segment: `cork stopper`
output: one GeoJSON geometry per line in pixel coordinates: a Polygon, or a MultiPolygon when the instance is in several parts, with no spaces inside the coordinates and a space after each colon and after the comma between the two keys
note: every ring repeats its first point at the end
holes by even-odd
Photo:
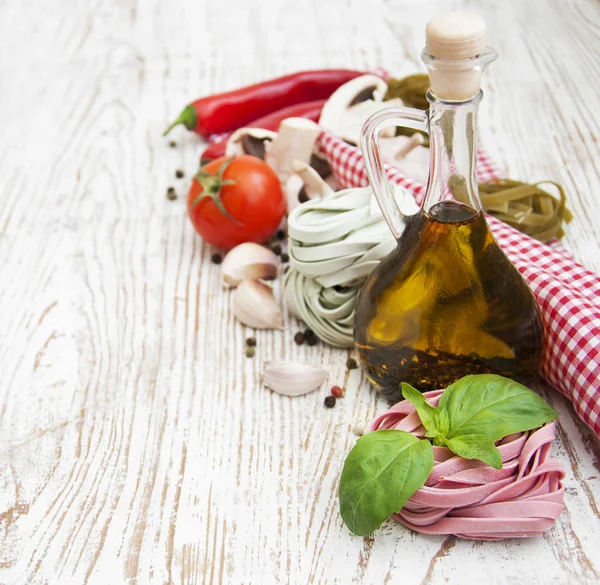
{"type": "Polygon", "coordinates": [[[486,24],[480,16],[467,12],[452,12],[434,16],[426,26],[426,40],[425,59],[429,70],[432,92],[438,97],[445,100],[465,100],[479,94],[484,63],[479,62],[476,58],[488,51],[486,43],[486,24]]]}

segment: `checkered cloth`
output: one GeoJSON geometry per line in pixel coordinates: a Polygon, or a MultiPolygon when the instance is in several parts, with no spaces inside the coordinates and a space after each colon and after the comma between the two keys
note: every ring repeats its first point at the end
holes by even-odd
{"type": "MultiPolygon", "coordinates": [[[[495,218],[487,216],[488,223],[498,243],[528,283],[540,306],[546,335],[546,346],[541,369],[541,377],[571,400],[578,414],[596,435],[600,435],[600,278],[579,264],[557,243],[546,245],[516,230],[495,218]]],[[[361,151],[329,133],[322,133],[319,145],[327,158],[338,182],[343,188],[367,186],[368,180],[361,151]]],[[[387,174],[390,180],[405,188],[421,203],[425,193],[425,186],[413,181],[395,167],[386,164],[387,174]]],[[[482,182],[499,178],[501,174],[489,157],[482,150],[478,154],[478,180],[482,182]]]]}

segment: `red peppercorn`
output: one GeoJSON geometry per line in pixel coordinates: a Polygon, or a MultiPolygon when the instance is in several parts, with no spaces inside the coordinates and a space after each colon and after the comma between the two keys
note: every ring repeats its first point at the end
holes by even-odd
{"type": "Polygon", "coordinates": [[[343,397],[345,393],[345,389],[337,385],[334,385],[331,389],[331,395],[337,398],[341,398],[343,397]]]}

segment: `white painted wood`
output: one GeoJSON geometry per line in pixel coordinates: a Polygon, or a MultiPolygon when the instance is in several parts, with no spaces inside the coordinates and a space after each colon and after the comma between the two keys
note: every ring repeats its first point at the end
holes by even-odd
{"type": "Polygon", "coordinates": [[[418,535],[390,522],[366,540],[354,537],[341,525],[335,492],[343,459],[357,438],[351,430],[385,408],[358,372],[344,373],[347,353],[322,346],[297,348],[292,339],[298,323],[288,322],[285,332],[259,332],[256,359],[243,357],[244,340],[252,332],[235,323],[229,310],[230,294],[221,289],[218,268],[210,263],[211,250],[196,237],[185,216],[183,200],[167,202],[164,191],[171,184],[183,195],[202,148],[195,136],[174,132],[179,147],[171,150],[160,134],[169,119],[191,98],[303,68],[345,66],[368,68],[381,65],[400,75],[416,70],[426,20],[438,11],[466,7],[483,15],[502,58],[490,68],[481,120],[484,143],[512,177],[529,180],[554,179],[565,185],[575,217],[564,241],[579,260],[599,272],[600,117],[597,96],[600,91],[600,5],[595,0],[384,0],[179,1],[39,2],[7,0],[0,5],[0,168],[0,583],[8,585],[243,584],[591,583],[600,581],[599,517],[600,447],[559,394],[545,388],[544,393],[561,413],[555,452],[567,469],[566,511],[552,532],[525,542],[478,543],[418,535]],[[273,394],[259,385],[260,364],[271,358],[301,359],[328,367],[330,384],[343,382],[349,391],[332,411],[322,407],[325,390],[293,400],[273,394]],[[175,180],[175,168],[186,169],[187,179],[175,180]]]}

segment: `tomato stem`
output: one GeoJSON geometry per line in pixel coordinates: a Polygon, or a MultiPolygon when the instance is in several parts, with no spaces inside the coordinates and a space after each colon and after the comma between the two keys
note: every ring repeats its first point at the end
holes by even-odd
{"type": "Polygon", "coordinates": [[[235,157],[231,157],[222,164],[215,175],[208,173],[202,166],[194,178],[202,187],[202,191],[192,203],[192,209],[201,201],[207,198],[212,199],[215,204],[221,213],[227,218],[238,225],[244,225],[231,215],[225,207],[221,198],[221,188],[224,186],[235,185],[237,181],[231,180],[225,180],[223,177],[226,170],[233,161],[235,157]]]}

